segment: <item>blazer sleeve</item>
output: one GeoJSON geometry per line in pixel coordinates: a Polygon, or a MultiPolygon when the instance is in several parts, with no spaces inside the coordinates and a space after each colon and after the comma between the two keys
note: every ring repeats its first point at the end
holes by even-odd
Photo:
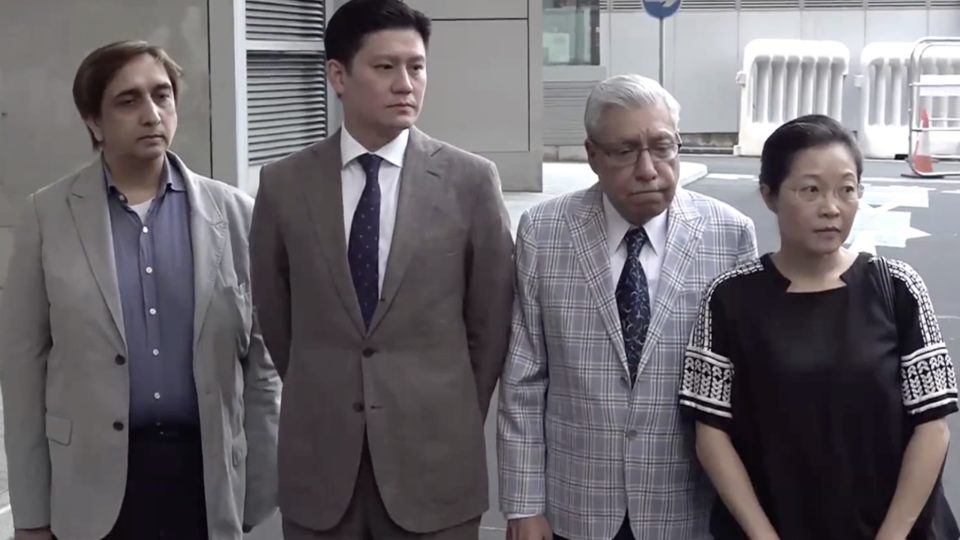
{"type": "MultiPolygon", "coordinates": [[[[243,395],[244,399],[244,430],[247,446],[245,465],[246,471],[245,498],[242,524],[246,531],[268,519],[278,508],[277,446],[282,383],[265,345],[256,312],[254,309],[248,340],[248,345],[241,359],[244,377],[243,395]]],[[[237,234],[244,234],[244,238],[234,243],[244,252],[243,256],[249,260],[249,246],[247,239],[253,203],[245,194],[240,202],[243,221],[247,226],[237,234]]]]}
{"type": "Polygon", "coordinates": [[[268,166],[261,169],[260,186],[253,212],[250,236],[251,275],[253,302],[265,345],[281,378],[285,377],[288,365],[291,340],[289,261],[281,225],[281,213],[274,198],[273,187],[268,166]]]}
{"type": "Polygon", "coordinates": [[[50,496],[51,468],[47,438],[45,432],[45,393],[47,360],[52,343],[47,292],[45,284],[42,250],[43,241],[35,195],[29,198],[15,234],[15,241],[0,310],[0,384],[2,388],[5,448],[8,462],[9,490],[15,528],[39,528],[50,525],[50,496]]]}
{"type": "Polygon", "coordinates": [[[536,244],[529,214],[525,213],[521,217],[517,233],[516,274],[516,289],[513,305],[512,328],[509,350],[501,381],[499,397],[497,449],[498,453],[500,510],[509,517],[542,515],[546,512],[546,454],[544,419],[548,383],[547,354],[537,290],[538,277],[536,244]]]}
{"type": "Polygon", "coordinates": [[[513,297],[513,245],[508,214],[502,198],[500,179],[495,165],[488,162],[480,174],[470,225],[465,306],[464,311],[469,353],[481,412],[485,418],[505,360],[510,330],[510,315],[513,297]]]}
{"type": "Polygon", "coordinates": [[[737,265],[745,264],[758,258],[758,252],[757,241],[754,222],[749,218],[745,217],[742,225],[738,247],[737,261],[737,265]]]}

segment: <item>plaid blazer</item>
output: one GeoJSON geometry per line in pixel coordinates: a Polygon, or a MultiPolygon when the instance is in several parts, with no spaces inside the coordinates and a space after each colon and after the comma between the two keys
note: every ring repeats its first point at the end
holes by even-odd
{"type": "Polygon", "coordinates": [[[517,280],[510,347],[500,387],[498,421],[500,509],[507,515],[546,515],[555,533],[570,539],[613,539],[628,510],[634,535],[641,540],[697,540],[708,537],[708,518],[715,493],[694,456],[693,424],[681,419],[677,399],[684,351],[696,319],[702,293],[716,275],[758,256],[753,222],[728,204],[679,188],[668,212],[667,242],[650,325],[635,385],[631,388],[622,333],[611,278],[601,191],[597,185],[543,203],[522,214],[518,227],[516,249],[517,280]]]}

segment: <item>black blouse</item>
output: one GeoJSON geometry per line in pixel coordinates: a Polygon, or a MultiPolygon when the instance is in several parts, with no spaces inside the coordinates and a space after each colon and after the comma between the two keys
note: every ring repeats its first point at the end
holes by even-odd
{"type": "MultiPolygon", "coordinates": [[[[685,357],[680,400],[681,407],[698,421],[728,432],[745,466],[761,504],[782,540],[874,540],[894,494],[906,446],[916,425],[948,415],[958,410],[955,373],[924,283],[907,263],[887,259],[894,292],[894,316],[883,298],[874,256],[862,253],[842,278],[846,287],[811,293],[787,293],[790,282],[777,270],[769,255],[718,277],[705,294],[698,321],[685,357]]],[[[960,536],[939,482],[909,539],[956,539],[960,536]]],[[[718,498],[711,520],[711,530],[718,540],[745,538],[740,528],[718,498]]]]}

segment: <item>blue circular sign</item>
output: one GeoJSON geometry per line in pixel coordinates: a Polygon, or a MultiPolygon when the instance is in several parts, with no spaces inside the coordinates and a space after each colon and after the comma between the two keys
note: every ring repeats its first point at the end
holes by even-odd
{"type": "Polygon", "coordinates": [[[643,5],[646,12],[653,17],[660,19],[664,19],[674,15],[679,11],[681,4],[681,0],[644,0],[643,5]]]}

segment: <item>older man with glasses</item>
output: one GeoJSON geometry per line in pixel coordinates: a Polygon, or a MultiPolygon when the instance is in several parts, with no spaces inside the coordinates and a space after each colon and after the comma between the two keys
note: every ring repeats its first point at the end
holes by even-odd
{"type": "Polygon", "coordinates": [[[704,289],[717,275],[757,256],[754,226],[742,213],[716,200],[678,187],[680,138],[678,134],[679,104],[655,81],[635,75],[613,77],[599,84],[588,98],[585,117],[589,163],[599,179],[597,185],[538,205],[520,217],[516,246],[517,284],[510,350],[501,381],[498,440],[501,510],[508,516],[508,538],[538,540],[546,538],[677,540],[708,538],[708,519],[714,494],[694,455],[692,424],[680,418],[677,397],[684,352],[704,289]]]}

